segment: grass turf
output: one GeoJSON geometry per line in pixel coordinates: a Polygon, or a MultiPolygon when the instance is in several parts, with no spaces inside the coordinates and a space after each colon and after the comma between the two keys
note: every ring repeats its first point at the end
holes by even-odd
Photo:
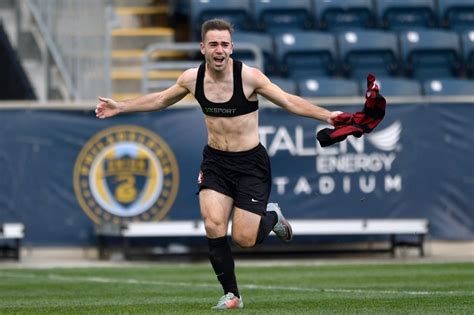
{"type": "MultiPolygon", "coordinates": [[[[472,314],[474,309],[474,263],[375,264],[341,265],[307,265],[295,263],[294,265],[270,266],[237,265],[237,274],[241,293],[244,299],[245,309],[239,312],[251,314],[472,314]]],[[[219,312],[210,310],[222,293],[209,264],[158,264],[146,267],[75,268],[33,269],[0,269],[0,314],[206,314],[219,312]]]]}

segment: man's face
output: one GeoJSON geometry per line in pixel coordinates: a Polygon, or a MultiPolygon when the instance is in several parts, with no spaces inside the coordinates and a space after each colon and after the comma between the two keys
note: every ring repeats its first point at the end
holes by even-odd
{"type": "Polygon", "coordinates": [[[229,58],[232,53],[233,45],[231,38],[230,32],[226,30],[211,30],[206,33],[204,40],[200,45],[201,52],[205,57],[205,59],[209,67],[215,71],[223,71],[226,67],[228,63],[229,58]]]}

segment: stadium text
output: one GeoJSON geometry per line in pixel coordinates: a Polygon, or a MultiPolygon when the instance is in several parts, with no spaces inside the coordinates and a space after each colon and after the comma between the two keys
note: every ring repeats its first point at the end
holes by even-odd
{"type": "MultiPolygon", "coordinates": [[[[306,176],[299,177],[295,182],[291,182],[289,177],[282,176],[273,178],[273,181],[278,195],[283,195],[287,193],[292,193],[296,195],[306,194],[307,195],[315,193],[324,194],[324,195],[333,193],[337,189],[341,189],[345,193],[349,193],[356,189],[363,193],[373,193],[379,185],[375,175],[362,175],[354,179],[348,176],[344,176],[339,182],[334,178],[330,176],[322,176],[317,178],[315,182],[310,182],[306,176]]],[[[385,175],[381,180],[385,192],[400,192],[402,188],[402,181],[400,175],[385,175]]]]}

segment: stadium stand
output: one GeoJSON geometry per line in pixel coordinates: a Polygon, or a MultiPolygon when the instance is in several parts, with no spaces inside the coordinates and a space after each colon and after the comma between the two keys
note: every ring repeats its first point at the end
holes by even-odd
{"type": "Polygon", "coordinates": [[[334,37],[331,33],[297,31],[278,34],[274,37],[277,60],[281,73],[285,76],[295,78],[302,78],[310,76],[330,76],[335,73],[337,61],[336,41],[334,37]]]}
{"type": "Polygon", "coordinates": [[[430,96],[474,96],[474,81],[470,80],[459,79],[453,78],[441,78],[439,79],[433,79],[424,81],[423,84],[424,94],[430,96]]]}
{"type": "MultiPolygon", "coordinates": [[[[374,72],[378,76],[402,76],[421,79],[440,76],[465,77],[472,78],[474,74],[468,29],[473,15],[471,10],[474,0],[330,0],[300,0],[296,1],[278,0],[232,0],[228,1],[208,0],[151,1],[113,0],[115,23],[110,30],[110,44],[100,50],[110,49],[111,60],[109,69],[111,82],[101,81],[104,87],[89,80],[83,80],[89,84],[76,92],[66,83],[75,81],[78,75],[89,76],[92,70],[81,67],[69,67],[77,62],[70,61],[66,42],[57,44],[61,56],[53,58],[55,63],[62,58],[71,78],[65,83],[66,87],[58,90],[65,91],[69,88],[72,100],[81,95],[96,95],[93,89],[111,90],[111,95],[118,100],[139,96],[143,79],[142,56],[149,44],[179,42],[178,34],[187,33],[190,38],[199,39],[200,26],[203,20],[213,17],[223,17],[231,21],[236,29],[234,40],[237,45],[246,42],[255,44],[262,50],[264,57],[264,71],[267,75],[294,78],[327,76],[331,77],[364,78],[368,72],[374,72]],[[456,44],[452,48],[455,57],[446,57],[445,52],[438,52],[440,56],[435,56],[430,46],[430,53],[418,51],[406,55],[405,50],[416,50],[415,43],[402,43],[403,53],[393,39],[394,34],[401,32],[396,41],[405,41],[405,32],[409,30],[418,33],[419,42],[424,42],[425,30],[459,32],[463,45],[456,44]],[[282,33],[293,33],[294,44],[285,44],[283,38],[292,38],[282,33]],[[298,45],[301,41],[297,32],[307,33],[304,45],[298,45]],[[358,39],[366,34],[372,35],[371,39],[358,39]],[[179,18],[187,21],[177,20],[174,11],[180,12],[179,18]],[[387,44],[385,53],[379,51],[387,44]],[[302,47],[308,51],[297,51],[302,47]],[[423,57],[415,56],[423,53],[423,57]]],[[[199,60],[201,55],[169,50],[165,52],[155,52],[155,60],[199,60]]],[[[153,71],[153,79],[162,80],[162,86],[176,79],[182,72],[168,70],[153,71]]],[[[252,58],[252,52],[234,51],[233,57],[246,61],[252,58]]],[[[100,65],[105,69],[108,62],[97,57],[96,66],[91,66],[95,71],[100,65]]],[[[96,4],[93,11],[100,11],[103,5],[96,4]]],[[[67,0],[68,7],[75,8],[72,1],[67,0]]],[[[37,5],[40,12],[46,15],[41,6],[37,5]]],[[[59,39],[63,38],[53,34],[52,38],[59,39]]],[[[53,32],[59,32],[61,27],[57,27],[53,32]]],[[[84,58],[82,62],[85,66],[88,61],[84,58]]],[[[37,86],[36,79],[31,81],[37,86]]],[[[41,3],[34,0],[30,3],[41,3]]]]}
{"type": "Polygon", "coordinates": [[[473,79],[474,75],[474,30],[468,30],[470,31],[466,31],[461,34],[461,38],[463,50],[464,64],[466,67],[467,76],[473,79]]]}
{"type": "Polygon", "coordinates": [[[373,27],[375,19],[373,4],[372,0],[354,0],[350,1],[344,0],[333,0],[329,1],[325,0],[313,0],[313,5],[314,19],[320,28],[333,30],[337,29],[358,28],[364,28],[373,27]]]}
{"type": "Polygon", "coordinates": [[[236,30],[247,31],[253,28],[252,16],[250,12],[250,0],[228,0],[224,1],[220,0],[191,0],[191,24],[194,31],[194,38],[200,41],[200,32],[202,23],[208,19],[217,18],[222,18],[231,22],[236,30]]]}
{"type": "Polygon", "coordinates": [[[474,0],[438,0],[438,14],[440,22],[440,25],[453,29],[460,30],[470,29],[474,29],[474,0]]]}
{"type": "Polygon", "coordinates": [[[349,77],[365,77],[369,72],[377,74],[378,76],[397,75],[399,71],[399,56],[398,41],[396,35],[390,32],[386,32],[379,30],[357,30],[338,33],[338,45],[343,68],[343,73],[349,77]]]}
{"type": "Polygon", "coordinates": [[[407,76],[414,77],[422,79],[432,77],[455,77],[459,76],[461,68],[461,53],[460,40],[457,33],[446,30],[424,30],[421,29],[405,31],[400,33],[400,41],[402,60],[405,67],[405,72],[407,76]]]}
{"type": "Polygon", "coordinates": [[[309,78],[297,80],[298,91],[300,96],[305,97],[320,97],[343,96],[356,96],[360,95],[360,91],[357,82],[349,79],[343,79],[322,77],[316,78],[309,78]]]}
{"type": "Polygon", "coordinates": [[[273,77],[269,77],[269,79],[283,90],[288,93],[294,94],[298,94],[296,83],[293,79],[290,79],[281,77],[271,76],[273,77]]]}
{"type": "Polygon", "coordinates": [[[25,236],[25,227],[23,223],[2,223],[0,226],[0,241],[6,242],[0,248],[0,253],[1,257],[9,258],[13,258],[17,260],[20,260],[21,243],[25,236]]]}
{"type": "Polygon", "coordinates": [[[280,32],[292,29],[312,29],[313,23],[311,16],[311,0],[294,0],[290,1],[286,0],[255,0],[253,9],[257,27],[259,30],[267,32],[280,32]]]}
{"type": "Polygon", "coordinates": [[[437,19],[436,20],[435,0],[375,0],[378,24],[383,28],[398,29],[418,27],[435,27],[437,19]]]}
{"type": "MultiPolygon", "coordinates": [[[[264,59],[264,72],[269,75],[273,74],[277,72],[277,65],[275,64],[274,49],[273,39],[271,35],[266,33],[251,32],[247,32],[235,31],[232,37],[234,42],[237,47],[244,43],[253,44],[259,47],[262,51],[264,59]]],[[[247,60],[253,60],[255,55],[251,52],[243,50],[234,50],[232,57],[247,62],[247,60]]]]}
{"type": "MultiPolygon", "coordinates": [[[[421,96],[423,92],[421,84],[418,80],[405,78],[385,77],[378,77],[376,81],[380,88],[381,94],[386,97],[395,96],[421,96]]],[[[362,91],[366,89],[367,85],[367,80],[360,80],[360,86],[362,91]]]]}
{"type": "MultiPolygon", "coordinates": [[[[161,73],[175,73],[178,75],[187,69],[197,67],[201,64],[202,59],[164,60],[158,60],[154,57],[156,53],[177,52],[184,54],[200,54],[200,46],[198,42],[183,42],[179,43],[157,43],[148,46],[143,55],[142,62],[143,62],[141,71],[145,74],[141,77],[142,95],[154,91],[161,91],[174,84],[175,80],[161,76],[161,73]]],[[[241,50],[248,54],[253,53],[253,59],[246,60],[249,65],[261,69],[263,68],[263,55],[258,47],[253,44],[241,43],[232,50],[238,54],[241,50]]]]}
{"type": "MultiPolygon", "coordinates": [[[[111,71],[113,97],[120,100],[139,96],[143,89],[143,76],[147,75],[150,79],[163,81],[176,79],[182,72],[173,69],[167,70],[158,70],[152,73],[147,73],[143,72],[143,57],[147,47],[152,44],[159,43],[168,43],[173,42],[176,36],[176,31],[172,26],[170,15],[170,7],[167,1],[143,1],[121,0],[119,1],[114,1],[114,14],[119,17],[118,22],[112,31],[112,54],[111,71]],[[133,25],[128,21],[134,21],[133,25]]],[[[180,52],[170,51],[156,53],[153,57],[157,60],[162,60],[186,58],[190,58],[190,56],[180,52]]]]}

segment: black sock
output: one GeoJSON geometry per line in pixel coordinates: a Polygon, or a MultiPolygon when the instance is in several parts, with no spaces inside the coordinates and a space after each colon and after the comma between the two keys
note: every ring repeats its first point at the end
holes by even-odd
{"type": "Polygon", "coordinates": [[[208,238],[209,250],[209,258],[216,275],[224,290],[224,294],[226,294],[231,291],[235,296],[240,297],[238,290],[237,283],[234,270],[235,265],[231,250],[226,238],[225,236],[218,238],[212,239],[208,238]]]}
{"type": "Polygon", "coordinates": [[[277,222],[278,220],[277,214],[273,211],[267,211],[269,212],[264,212],[262,216],[261,215],[261,219],[257,235],[256,244],[259,244],[263,242],[266,238],[277,222]]]}

